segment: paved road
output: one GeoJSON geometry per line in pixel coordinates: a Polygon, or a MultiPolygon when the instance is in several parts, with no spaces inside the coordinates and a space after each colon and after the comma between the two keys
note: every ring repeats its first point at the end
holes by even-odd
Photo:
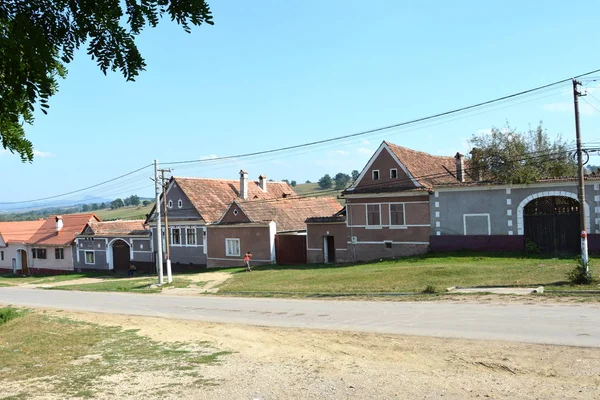
{"type": "Polygon", "coordinates": [[[403,334],[443,337],[504,340],[524,342],[582,346],[600,347],[600,307],[585,305],[522,305],[458,304],[440,303],[306,300],[212,297],[206,296],[197,297],[39,290],[40,289],[0,288],[0,304],[146,316],[256,325],[403,334]]]}

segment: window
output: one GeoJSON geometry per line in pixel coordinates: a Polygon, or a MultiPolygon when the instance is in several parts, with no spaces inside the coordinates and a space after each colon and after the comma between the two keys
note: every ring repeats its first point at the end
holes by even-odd
{"type": "Polygon", "coordinates": [[[391,249],[392,247],[392,241],[385,241],[384,244],[385,244],[385,248],[387,249],[391,249]]]}
{"type": "Polygon", "coordinates": [[[183,207],[183,203],[181,199],[179,199],[178,202],[178,208],[181,209],[183,207]]]}
{"type": "Polygon", "coordinates": [[[46,249],[44,248],[33,248],[32,251],[32,258],[35,259],[46,259],[46,249]]]}
{"type": "Polygon", "coordinates": [[[381,225],[380,216],[380,205],[378,204],[369,204],[371,205],[367,205],[367,225],[379,226],[381,225]]]}
{"type": "Polygon", "coordinates": [[[226,256],[240,256],[240,243],[239,239],[225,239],[226,249],[226,256]]]}
{"type": "Polygon", "coordinates": [[[404,204],[390,204],[390,225],[392,226],[396,226],[405,225],[404,214],[404,204]]]}
{"type": "Polygon", "coordinates": [[[395,167],[394,169],[390,169],[390,178],[392,179],[396,179],[397,177],[397,170],[395,167]]]}
{"type": "Polygon", "coordinates": [[[379,180],[379,170],[373,170],[372,173],[372,180],[379,180]]]}
{"type": "Polygon", "coordinates": [[[60,259],[64,259],[64,249],[62,248],[56,248],[55,251],[55,259],[59,260],[60,259]]]}
{"type": "Polygon", "coordinates": [[[190,245],[195,245],[196,243],[196,229],[194,228],[188,228],[186,229],[187,237],[187,244],[190,245]]]}
{"type": "Polygon", "coordinates": [[[171,231],[171,244],[176,245],[180,245],[181,243],[181,241],[180,228],[172,228],[171,231]]]}
{"type": "Polygon", "coordinates": [[[4,261],[4,251],[0,251],[0,260],[3,261],[4,261]]]}
{"type": "Polygon", "coordinates": [[[95,253],[92,251],[85,251],[85,263],[88,264],[95,264],[95,253]]]}
{"type": "Polygon", "coordinates": [[[168,202],[168,207],[170,210],[173,206],[173,202],[174,201],[170,200],[168,202]]]}

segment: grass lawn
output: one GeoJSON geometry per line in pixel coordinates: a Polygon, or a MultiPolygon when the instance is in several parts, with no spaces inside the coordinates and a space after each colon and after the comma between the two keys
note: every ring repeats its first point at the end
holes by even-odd
{"type": "MultiPolygon", "coordinates": [[[[341,194],[342,190],[336,191],[329,189],[325,190],[320,188],[317,183],[310,183],[308,184],[304,183],[302,184],[298,184],[293,188],[296,193],[301,196],[309,196],[313,197],[326,196],[336,197],[341,194]]],[[[345,204],[345,200],[341,199],[337,200],[343,205],[345,204]]]]}
{"type": "MultiPolygon", "coordinates": [[[[0,325],[0,364],[2,368],[0,383],[3,389],[0,399],[29,398],[42,394],[52,398],[95,397],[98,392],[105,394],[118,385],[120,380],[146,374],[146,380],[158,374],[176,382],[183,379],[200,387],[212,383],[201,377],[202,367],[216,362],[227,353],[215,351],[208,343],[159,343],[137,334],[135,330],[126,330],[116,327],[109,327],[73,321],[65,318],[52,317],[44,313],[21,311],[19,316],[0,325]]],[[[161,387],[146,385],[143,389],[147,398],[161,398],[161,387]]],[[[0,313],[4,311],[11,309],[0,309],[0,313]]]]}
{"type": "Polygon", "coordinates": [[[73,273],[56,275],[20,276],[9,274],[11,275],[0,275],[0,286],[8,286],[24,284],[40,284],[60,282],[83,278],[106,276],[107,272],[86,272],[82,273],[73,273]]]}
{"type": "Polygon", "coordinates": [[[597,284],[578,286],[569,285],[565,276],[575,265],[575,261],[570,259],[530,258],[511,255],[497,255],[455,254],[430,254],[418,257],[345,266],[317,265],[287,266],[263,266],[255,267],[253,273],[246,273],[241,269],[230,269],[234,276],[220,287],[220,293],[251,292],[292,292],[304,295],[315,294],[405,292],[421,292],[431,284],[438,292],[452,286],[468,287],[487,286],[526,286],[531,287],[544,286],[547,291],[600,289],[597,284]]]}
{"type": "Polygon", "coordinates": [[[105,209],[93,211],[98,217],[105,221],[115,220],[120,219],[126,220],[139,219],[145,219],[147,214],[150,212],[152,207],[154,203],[152,203],[147,206],[128,206],[113,210],[109,209],[105,209]]]}
{"type": "Polygon", "coordinates": [[[162,291],[162,288],[186,288],[192,283],[191,280],[180,277],[174,277],[172,284],[165,284],[161,287],[151,286],[157,283],[157,277],[148,277],[146,278],[122,278],[105,282],[74,285],[55,286],[47,289],[56,290],[92,291],[101,292],[123,292],[146,293],[157,293],[162,291]]]}

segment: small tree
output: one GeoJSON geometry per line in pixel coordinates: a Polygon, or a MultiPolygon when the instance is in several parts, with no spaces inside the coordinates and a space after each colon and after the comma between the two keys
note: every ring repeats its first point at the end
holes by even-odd
{"type": "Polygon", "coordinates": [[[305,182],[306,184],[310,184],[312,182],[310,180],[306,180],[305,182]]]}
{"type": "Polygon", "coordinates": [[[143,206],[147,206],[152,203],[150,202],[152,201],[147,200],[145,200],[142,202],[143,206]]]}
{"type": "Polygon", "coordinates": [[[292,180],[290,183],[290,184],[292,187],[296,187],[297,183],[295,180],[292,180]]]}
{"type": "Polygon", "coordinates": [[[332,186],[332,180],[329,174],[325,174],[324,176],[320,178],[318,182],[318,186],[322,189],[330,189],[332,186]]]}
{"type": "Polygon", "coordinates": [[[135,195],[131,195],[128,200],[129,200],[129,205],[134,206],[136,206],[140,205],[141,202],[139,196],[135,195]]]}
{"type": "Polygon", "coordinates": [[[90,206],[86,204],[83,204],[81,208],[82,212],[85,212],[90,211],[90,206]]]}
{"type": "Polygon", "coordinates": [[[352,181],[356,181],[357,180],[359,175],[360,175],[360,172],[357,170],[353,170],[351,173],[352,181]]]}
{"type": "Polygon", "coordinates": [[[109,207],[107,204],[108,203],[103,202],[99,205],[99,209],[105,209],[109,207]]]}
{"type": "Polygon", "coordinates": [[[284,179],[281,181],[289,184],[290,183],[288,179],[284,179]]]}
{"type": "Polygon", "coordinates": [[[345,188],[350,181],[351,178],[350,175],[341,172],[336,174],[335,179],[335,189],[337,190],[341,190],[345,188]]]}
{"type": "Polygon", "coordinates": [[[116,209],[124,207],[124,201],[120,198],[118,198],[114,200],[110,203],[111,205],[111,209],[116,209]]]}

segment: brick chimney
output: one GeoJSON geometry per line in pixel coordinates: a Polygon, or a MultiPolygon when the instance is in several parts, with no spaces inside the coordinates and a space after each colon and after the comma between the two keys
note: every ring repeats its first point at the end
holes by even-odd
{"type": "Polygon", "coordinates": [[[56,225],[56,234],[59,234],[63,227],[63,220],[62,216],[57,216],[55,217],[56,225]]]}
{"type": "Polygon", "coordinates": [[[248,174],[245,170],[240,170],[239,175],[240,173],[240,187],[239,196],[244,200],[248,199],[248,174]]]}
{"type": "Polygon", "coordinates": [[[465,182],[465,176],[464,178],[465,173],[464,168],[464,155],[458,152],[457,152],[455,156],[456,168],[456,177],[459,182],[465,182]]]}
{"type": "Polygon", "coordinates": [[[264,175],[260,175],[259,178],[259,185],[261,189],[263,192],[267,192],[267,177],[264,175]]]}

